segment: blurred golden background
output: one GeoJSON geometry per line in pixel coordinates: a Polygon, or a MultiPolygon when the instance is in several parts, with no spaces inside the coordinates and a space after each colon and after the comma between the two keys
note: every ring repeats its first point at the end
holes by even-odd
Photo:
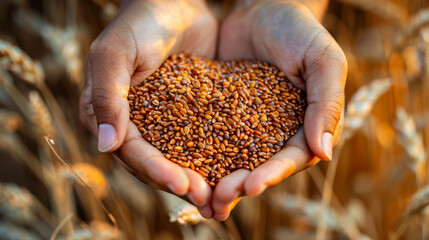
{"type": "MultiPolygon", "coordinates": [[[[114,0],[1,0],[0,5],[0,239],[240,239],[429,239],[429,193],[428,164],[426,150],[429,143],[429,18],[429,0],[331,0],[324,24],[346,53],[349,69],[346,91],[346,117],[342,142],[335,151],[333,162],[322,162],[286,180],[257,198],[243,199],[226,222],[202,219],[195,207],[167,194],[159,192],[136,180],[115,163],[111,156],[97,153],[96,140],[80,124],[78,113],[78,100],[83,81],[83,67],[90,44],[115,15],[119,4],[114,0]]],[[[210,6],[219,18],[232,6],[231,1],[209,1],[210,6]]]]}

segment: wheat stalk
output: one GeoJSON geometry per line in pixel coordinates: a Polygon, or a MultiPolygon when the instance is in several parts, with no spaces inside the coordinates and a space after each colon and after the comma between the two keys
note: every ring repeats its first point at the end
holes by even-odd
{"type": "Polygon", "coordinates": [[[43,70],[41,66],[38,62],[35,62],[26,54],[19,48],[5,41],[0,40],[0,68],[8,70],[12,72],[31,84],[39,85],[43,83],[44,79],[44,74],[43,70]]]}
{"type": "Polygon", "coordinates": [[[39,179],[42,183],[46,183],[46,180],[43,174],[45,173],[44,166],[41,165],[39,161],[23,143],[14,132],[10,133],[4,133],[0,134],[0,150],[8,154],[19,163],[27,166],[39,179]]]}
{"type": "Polygon", "coordinates": [[[94,198],[99,206],[101,207],[104,212],[109,218],[113,224],[115,228],[117,236],[119,236],[119,231],[117,221],[115,217],[108,211],[106,207],[97,196],[96,194],[90,187],[67,162],[66,163],[63,159],[54,148],[55,142],[54,140],[47,137],[45,137],[45,140],[51,150],[57,158],[70,172],[72,174],[76,177],[76,181],[77,180],[81,183],[84,188],[88,190],[91,195],[95,197],[94,198]]]}
{"type": "Polygon", "coordinates": [[[96,238],[108,240],[119,240],[124,238],[122,232],[119,231],[119,234],[116,228],[110,224],[97,220],[92,220],[90,224],[90,229],[94,234],[96,238]]]}
{"type": "Polygon", "coordinates": [[[29,108],[29,102],[20,90],[15,86],[13,82],[12,77],[7,71],[0,69],[0,87],[2,87],[22,113],[27,119],[31,119],[32,117],[31,112],[29,108]]]}
{"type": "Polygon", "coordinates": [[[402,6],[399,6],[395,3],[391,1],[387,1],[385,0],[381,1],[365,0],[339,0],[339,2],[345,3],[364,10],[371,12],[379,16],[387,19],[392,20],[399,24],[403,22],[407,19],[407,13],[402,6]]]}
{"type": "Polygon", "coordinates": [[[48,136],[52,138],[55,138],[56,132],[54,127],[53,127],[51,115],[48,109],[39,93],[35,91],[31,91],[29,95],[29,99],[30,105],[32,112],[32,116],[31,120],[33,125],[34,125],[38,132],[39,137],[44,138],[42,137],[48,136]]]}
{"type": "MultiPolygon", "coordinates": [[[[429,186],[426,186],[412,196],[403,214],[401,223],[394,233],[392,235],[391,239],[393,240],[400,239],[401,235],[403,235],[410,223],[410,219],[409,218],[413,216],[420,215],[424,212],[426,208],[429,204],[429,186]]],[[[424,224],[424,222],[421,223],[424,224]]]]}
{"type": "MultiPolygon", "coordinates": [[[[97,240],[120,240],[125,239],[123,233],[120,231],[118,236],[116,230],[111,224],[97,220],[92,220],[89,225],[82,223],[80,228],[75,229],[74,231],[66,236],[65,239],[78,240],[96,239],[97,240]]],[[[51,235],[52,240],[58,233],[51,235]]],[[[64,219],[66,221],[70,219],[64,219]]],[[[61,225],[58,226],[61,227],[61,225]]]]}
{"type": "Polygon", "coordinates": [[[423,143],[422,136],[417,132],[415,124],[412,118],[407,113],[404,109],[400,108],[396,112],[396,117],[395,127],[397,130],[397,134],[398,140],[405,149],[407,153],[412,159],[411,166],[416,175],[417,180],[420,185],[425,180],[426,174],[426,154],[423,143]]]}
{"type": "Polygon", "coordinates": [[[379,79],[373,81],[369,84],[362,87],[356,92],[347,105],[347,109],[345,117],[344,126],[343,139],[345,140],[351,137],[355,131],[361,127],[366,119],[373,108],[375,103],[381,95],[388,91],[392,84],[390,79],[379,79]]]}

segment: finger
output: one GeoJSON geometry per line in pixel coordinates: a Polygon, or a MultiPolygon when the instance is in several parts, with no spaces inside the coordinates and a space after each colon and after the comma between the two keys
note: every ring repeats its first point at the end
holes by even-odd
{"type": "MultiPolygon", "coordinates": [[[[173,193],[174,194],[170,189],[164,186],[159,185],[155,183],[150,179],[146,176],[133,169],[124,163],[121,159],[114,155],[113,154],[114,157],[123,168],[128,172],[142,182],[147,184],[152,187],[169,193],[173,193]]],[[[203,206],[197,207],[199,212],[200,212],[201,216],[207,219],[211,218],[213,213],[211,206],[210,201],[207,201],[203,206]]],[[[185,195],[187,196],[177,196],[184,200],[193,204],[196,204],[189,198],[189,194],[185,195]]],[[[210,200],[211,196],[211,188],[208,194],[208,200],[210,200]]]]}
{"type": "MultiPolygon", "coordinates": [[[[119,38],[123,34],[115,32],[113,33],[106,32],[98,37],[91,46],[89,58],[90,76],[92,80],[92,103],[95,116],[96,116],[98,128],[98,149],[102,152],[111,152],[119,148],[125,137],[128,125],[129,109],[127,98],[131,77],[135,69],[136,51],[135,46],[127,40],[119,38]]],[[[129,36],[128,32],[123,35],[129,36]]]]}
{"type": "Polygon", "coordinates": [[[211,206],[211,202],[209,200],[204,206],[200,207],[198,207],[198,211],[199,211],[201,216],[207,219],[212,218],[213,214],[213,210],[211,206]]]}
{"type": "Polygon", "coordinates": [[[227,211],[219,213],[216,213],[213,218],[219,221],[225,221],[229,216],[231,212],[239,202],[240,200],[241,202],[242,197],[238,197],[230,203],[227,207],[227,211]]]}
{"type": "Polygon", "coordinates": [[[93,108],[92,103],[92,81],[90,69],[90,62],[88,61],[86,62],[85,71],[85,82],[81,93],[80,98],[79,104],[80,112],[79,116],[82,123],[92,134],[97,135],[98,131],[98,128],[93,108]]]}
{"type": "Polygon", "coordinates": [[[129,122],[129,129],[123,144],[120,149],[116,152],[119,158],[127,165],[139,173],[145,176],[158,185],[169,189],[173,193],[180,196],[187,194],[190,186],[190,182],[187,174],[183,168],[164,158],[164,156],[158,150],[143,139],[140,134],[136,126],[131,122],[129,122]]]}
{"type": "Polygon", "coordinates": [[[347,70],[347,65],[345,56],[341,49],[331,36],[325,31],[320,31],[306,49],[304,57],[304,70],[303,77],[306,82],[308,106],[305,113],[304,126],[305,135],[309,146],[313,153],[322,160],[330,160],[332,157],[333,137],[341,116],[344,102],[344,92],[347,70]]]}
{"type": "Polygon", "coordinates": [[[187,197],[193,204],[199,207],[206,205],[209,201],[211,197],[211,192],[212,192],[211,188],[198,173],[188,168],[184,169],[188,177],[190,183],[188,192],[187,197]]]}
{"type": "Polygon", "coordinates": [[[230,211],[235,207],[234,201],[242,195],[244,190],[243,188],[243,184],[246,178],[249,174],[249,171],[244,169],[240,169],[225,177],[218,183],[213,193],[212,202],[212,206],[214,213],[213,217],[217,220],[222,221],[226,219],[229,215],[230,211]]]}
{"type": "Polygon", "coordinates": [[[314,157],[307,145],[302,129],[300,129],[297,134],[288,140],[285,147],[266,162],[250,173],[244,183],[244,189],[247,196],[253,197],[259,195],[267,188],[275,185],[282,181],[282,180],[303,169],[306,164],[311,161],[314,157]]]}

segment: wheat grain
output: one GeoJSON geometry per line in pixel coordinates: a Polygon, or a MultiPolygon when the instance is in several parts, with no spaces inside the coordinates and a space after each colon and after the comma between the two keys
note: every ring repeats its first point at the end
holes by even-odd
{"type": "Polygon", "coordinates": [[[344,126],[343,139],[347,139],[351,137],[355,131],[363,125],[364,121],[367,117],[373,108],[375,103],[381,95],[388,91],[392,84],[390,79],[380,79],[373,81],[369,84],[362,87],[356,92],[347,105],[347,109],[345,117],[344,126]]]}
{"type": "Polygon", "coordinates": [[[44,138],[42,137],[48,136],[52,138],[55,138],[56,132],[54,127],[53,127],[51,115],[48,109],[39,93],[35,91],[31,91],[29,95],[29,99],[30,105],[32,112],[31,119],[32,123],[35,127],[37,130],[39,137],[44,138]]]}
{"type": "Polygon", "coordinates": [[[415,173],[418,183],[422,183],[425,179],[426,175],[426,154],[423,143],[422,136],[417,132],[415,124],[411,116],[409,116],[405,110],[399,107],[396,112],[396,117],[395,127],[397,131],[397,137],[402,146],[404,147],[407,153],[411,158],[412,162],[410,163],[411,167],[415,173]]]}
{"type": "Polygon", "coordinates": [[[24,80],[32,84],[38,85],[44,82],[44,73],[42,68],[40,64],[34,61],[26,54],[22,50],[15,46],[5,41],[0,40],[0,68],[2,68],[10,71],[22,78],[24,80]]]}

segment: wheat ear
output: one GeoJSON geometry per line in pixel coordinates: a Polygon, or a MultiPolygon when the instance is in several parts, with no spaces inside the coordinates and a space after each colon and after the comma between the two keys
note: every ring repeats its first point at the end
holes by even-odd
{"type": "Polygon", "coordinates": [[[302,197],[284,194],[274,199],[274,203],[281,207],[281,208],[289,213],[296,215],[304,215],[307,221],[310,225],[317,226],[322,222],[325,223],[327,228],[344,234],[348,236],[352,239],[369,239],[366,235],[361,234],[354,220],[345,215],[340,214],[322,202],[313,201],[302,197]]]}
{"type": "Polygon", "coordinates": [[[19,48],[5,41],[0,40],[0,67],[8,70],[12,72],[31,84],[40,85],[44,80],[44,73],[42,68],[39,63],[34,61],[26,54],[19,48]]]}
{"type": "Polygon", "coordinates": [[[416,215],[421,213],[425,207],[429,205],[429,186],[427,186],[422,189],[413,195],[407,207],[405,212],[405,216],[409,216],[416,215]]]}
{"type": "Polygon", "coordinates": [[[409,41],[411,39],[418,35],[421,29],[422,29],[427,25],[429,24],[429,9],[425,9],[421,10],[410,19],[403,33],[396,38],[395,44],[395,48],[397,49],[401,49],[405,47],[409,41]]]}
{"type": "Polygon", "coordinates": [[[344,126],[343,139],[345,140],[351,137],[355,131],[361,127],[366,119],[373,108],[375,103],[381,95],[388,91],[392,84],[390,79],[379,79],[373,81],[369,84],[362,87],[357,91],[348,103],[345,117],[344,126]]]}
{"type": "Polygon", "coordinates": [[[412,159],[411,166],[416,175],[417,181],[420,185],[424,182],[426,175],[426,153],[424,148],[422,136],[417,132],[416,127],[414,121],[411,116],[409,116],[405,110],[399,107],[396,112],[396,116],[395,127],[397,130],[397,134],[398,140],[404,148],[407,153],[412,159]]]}
{"type": "Polygon", "coordinates": [[[29,11],[19,11],[16,17],[17,22],[23,27],[35,33],[40,35],[55,55],[58,60],[62,63],[74,82],[80,86],[82,80],[83,62],[81,58],[81,49],[76,34],[77,33],[75,29],[71,27],[65,29],[61,29],[53,26],[49,23],[45,21],[38,15],[29,11]]]}
{"type": "Polygon", "coordinates": [[[177,197],[167,193],[161,192],[160,193],[166,205],[170,212],[170,222],[177,222],[182,225],[187,223],[196,224],[204,220],[204,219],[200,214],[197,208],[196,207],[177,197]]]}
{"type": "Polygon", "coordinates": [[[31,121],[35,128],[37,129],[39,137],[42,139],[46,136],[53,138],[55,138],[56,132],[54,127],[53,127],[51,115],[45,103],[39,93],[35,91],[31,91],[29,95],[29,99],[30,105],[32,112],[32,116],[31,121]]]}

